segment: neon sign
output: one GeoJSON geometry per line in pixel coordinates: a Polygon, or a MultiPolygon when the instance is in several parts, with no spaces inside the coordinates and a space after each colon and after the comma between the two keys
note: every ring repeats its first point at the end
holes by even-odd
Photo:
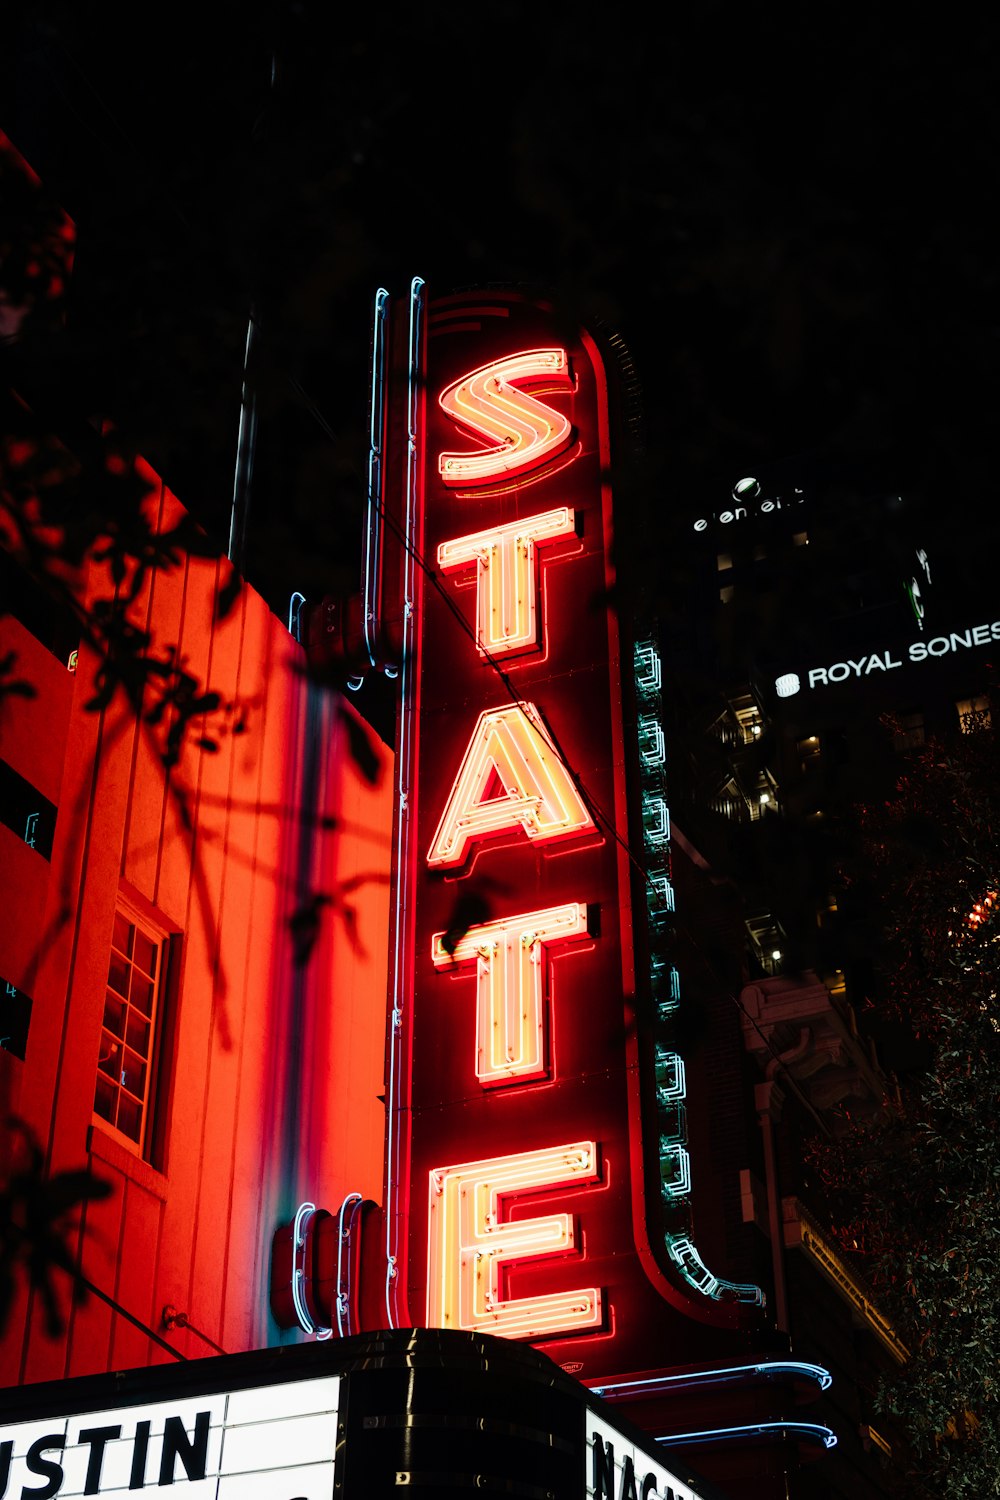
{"type": "MultiPolygon", "coordinates": [[[[759,1324],[762,1290],[711,1271],[693,1234],[695,1181],[705,1163],[708,1058],[683,1054],[675,1017],[684,1010],[674,918],[676,843],[689,865],[695,856],[670,826],[659,651],[628,616],[628,592],[615,590],[608,402],[602,356],[586,331],[553,347],[550,309],[518,294],[483,292],[428,301],[417,277],[404,309],[379,291],[374,324],[369,533],[363,576],[365,641],[372,664],[399,671],[401,709],[397,737],[393,915],[386,1065],[386,1169],[379,1249],[385,1301],[373,1321],[370,1293],[354,1299],[364,1327],[432,1328],[540,1342],[563,1369],[632,1402],[683,1378],[670,1371],[711,1360],[734,1387],[753,1383],[761,1366],[746,1359],[746,1332],[759,1324]],[[456,423],[479,448],[455,452],[456,423]]],[[[292,1229],[272,1292],[314,1338],[350,1327],[350,1256],[337,1256],[335,1308],[308,1204],[292,1229]]],[[[674,1478],[645,1459],[642,1472],[612,1432],[595,1456],[595,1484],[650,1491],[674,1478]]]]}
{"type": "Polygon", "coordinates": [[[522,703],[482,712],[476,724],[426,859],[431,868],[461,867],[475,843],[520,829],[530,841],[548,842],[592,831],[595,826],[566,766],[558,754],[534,704],[522,703]]]}
{"type": "Polygon", "coordinates": [[[542,1077],[547,1072],[545,1038],[545,950],[587,935],[587,907],[574,903],[563,907],[528,913],[470,927],[463,937],[451,947],[445,947],[446,933],[435,934],[433,941],[433,962],[438,969],[475,966],[477,986],[476,1078],[484,1088],[542,1077]]]}
{"type": "MultiPolygon", "coordinates": [[[[971,626],[929,639],[912,641],[907,648],[905,661],[911,664],[921,663],[964,649],[973,649],[1000,641],[1000,620],[971,626]]],[[[808,689],[833,686],[852,678],[856,680],[902,667],[905,663],[902,656],[894,657],[889,649],[864,655],[856,660],[849,659],[826,666],[807,669],[808,689]]],[[[800,674],[788,673],[776,678],[776,692],[779,697],[793,696],[802,688],[800,674]]]]}
{"type": "Polygon", "coordinates": [[[465,570],[471,563],[477,566],[477,646],[481,655],[497,656],[535,649],[540,645],[540,629],[537,613],[537,547],[576,535],[574,511],[562,508],[524,520],[519,520],[442,543],[438,549],[438,565],[447,572],[465,570]]]}
{"type": "Polygon", "coordinates": [[[406,336],[397,314],[376,324],[386,369],[409,369],[405,454],[391,448],[400,417],[379,419],[372,467],[403,536],[404,623],[411,642],[402,656],[393,945],[387,1090],[388,1128],[385,1234],[385,1308],[390,1327],[428,1325],[544,1342],[553,1356],[594,1378],[693,1358],[732,1358],[731,1329],[748,1326],[761,1293],[709,1271],[690,1234],[693,1155],[684,1114],[691,1073],[659,1024],[681,1005],[679,975],[660,941],[672,924],[674,892],[657,651],[623,645],[608,595],[613,585],[609,425],[603,359],[586,333],[555,345],[548,309],[514,293],[424,300],[415,282],[406,336]],[[457,452],[455,425],[470,437],[467,452],[457,452]]]}
{"type": "Polygon", "coordinates": [[[493,444],[482,453],[441,452],[438,462],[442,480],[449,486],[492,484],[535,469],[567,448],[573,438],[569,419],[519,388],[524,385],[544,382],[547,390],[572,389],[566,350],[558,348],[528,350],[482,366],[448,385],[438,397],[440,406],[457,424],[493,444]]]}

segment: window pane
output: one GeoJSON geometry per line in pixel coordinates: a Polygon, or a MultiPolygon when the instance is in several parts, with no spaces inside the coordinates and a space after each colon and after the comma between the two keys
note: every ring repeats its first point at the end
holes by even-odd
{"type": "Polygon", "coordinates": [[[117,997],[112,990],[108,990],[106,994],[103,1020],[105,1029],[120,1038],[124,1035],[125,1009],[124,1002],[117,997]]]}
{"type": "Polygon", "coordinates": [[[137,1008],[147,1017],[151,1016],[155,991],[155,985],[134,969],[132,976],[132,982],[130,998],[131,1005],[137,1008]]]}
{"type": "Polygon", "coordinates": [[[113,952],[110,959],[108,978],[108,984],[124,997],[128,992],[129,963],[113,952]]]}
{"type": "Polygon", "coordinates": [[[123,1093],[120,1097],[117,1122],[117,1128],[136,1143],[140,1141],[142,1111],[139,1103],[123,1093]]]}
{"type": "Polygon", "coordinates": [[[94,1108],[96,1113],[102,1118],[113,1124],[115,1119],[115,1107],[117,1090],[113,1083],[102,1074],[98,1074],[94,1108]]]}
{"type": "Polygon", "coordinates": [[[156,948],[153,942],[142,932],[137,930],[135,934],[135,940],[133,958],[134,963],[148,975],[155,976],[156,966],[156,948]]]}
{"type": "Polygon", "coordinates": [[[123,954],[127,955],[131,952],[130,943],[133,930],[132,926],[121,912],[116,912],[114,921],[113,938],[113,945],[123,954]]]}
{"type": "Polygon", "coordinates": [[[128,1045],[142,1056],[148,1059],[149,1051],[150,1026],[148,1021],[135,1010],[129,1009],[126,1038],[128,1045]]]}
{"type": "Polygon", "coordinates": [[[141,1150],[144,1137],[148,1135],[149,1117],[154,1101],[150,1095],[159,999],[161,952],[167,945],[155,926],[132,914],[123,900],[115,916],[95,1085],[94,1118],[109,1123],[134,1150],[141,1150]]]}
{"type": "Polygon", "coordinates": [[[126,1047],[124,1053],[121,1075],[121,1082],[124,1088],[141,1100],[145,1090],[146,1068],[145,1062],[137,1053],[126,1047]]]}
{"type": "Polygon", "coordinates": [[[101,1050],[99,1058],[99,1068],[110,1077],[117,1080],[118,1076],[121,1045],[108,1031],[102,1031],[101,1044],[101,1050]]]}

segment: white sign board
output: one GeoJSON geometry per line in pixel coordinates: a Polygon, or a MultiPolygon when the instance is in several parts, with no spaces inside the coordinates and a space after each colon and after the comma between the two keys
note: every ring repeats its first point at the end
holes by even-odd
{"type": "Polygon", "coordinates": [[[588,1408],[586,1422],[587,1461],[586,1480],[586,1500],[702,1500],[700,1493],[637,1446],[629,1439],[588,1408]]]}
{"type": "Polygon", "coordinates": [[[334,1376],[126,1407],[6,1425],[0,1416],[0,1500],[61,1500],[88,1495],[127,1500],[170,1484],[172,1500],[330,1500],[333,1492],[341,1377],[334,1376]]]}

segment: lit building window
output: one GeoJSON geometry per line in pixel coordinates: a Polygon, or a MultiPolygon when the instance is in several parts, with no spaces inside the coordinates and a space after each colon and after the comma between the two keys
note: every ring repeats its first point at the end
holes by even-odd
{"type": "Polygon", "coordinates": [[[728,603],[733,599],[735,592],[735,586],[730,585],[720,588],[719,592],[720,602],[724,603],[728,603]]]}
{"type": "Polygon", "coordinates": [[[773,977],[781,973],[785,952],[785,935],[781,926],[769,912],[760,912],[744,919],[752,955],[763,976],[773,977]]]}
{"type": "Polygon", "coordinates": [[[816,767],[819,763],[821,755],[821,745],[819,737],[814,734],[798,739],[797,746],[801,770],[804,773],[816,767]]]}
{"type": "Polygon", "coordinates": [[[809,544],[808,532],[803,531],[793,534],[792,541],[794,546],[805,546],[809,544]]]}
{"type": "Polygon", "coordinates": [[[754,697],[749,693],[730,699],[730,705],[739,726],[743,744],[751,744],[761,737],[764,727],[764,721],[761,708],[754,697]]]}
{"type": "Polygon", "coordinates": [[[717,556],[717,568],[719,572],[725,571],[731,569],[733,565],[732,555],[728,553],[719,553],[717,556]]]}
{"type": "Polygon", "coordinates": [[[149,1127],[153,1110],[155,1052],[168,946],[167,936],[120,902],[115,914],[99,1051],[94,1105],[95,1117],[110,1128],[136,1153],[148,1155],[149,1127]]]}
{"type": "Polygon", "coordinates": [[[991,719],[990,700],[985,694],[957,701],[956,706],[961,732],[966,734],[991,727],[991,719]]]}
{"type": "Polygon", "coordinates": [[[750,797],[750,808],[751,820],[755,821],[767,814],[772,814],[780,811],[777,782],[766,768],[757,778],[757,783],[750,797]]]}

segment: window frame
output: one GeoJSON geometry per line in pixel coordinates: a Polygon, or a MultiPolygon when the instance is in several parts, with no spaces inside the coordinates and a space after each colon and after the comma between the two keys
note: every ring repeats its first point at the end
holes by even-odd
{"type": "MultiPolygon", "coordinates": [[[[99,1028],[92,1114],[92,1125],[136,1158],[156,1166],[159,1153],[163,1099],[164,1052],[168,1029],[165,1018],[171,1002],[171,978],[176,966],[177,933],[146,901],[139,901],[119,887],[107,948],[108,971],[103,983],[104,999],[99,1028]],[[122,1029],[114,1044],[126,1047],[129,1036],[128,1018],[132,1012],[142,1022],[143,1012],[110,983],[114,955],[128,965],[130,992],[133,972],[144,973],[133,961],[137,932],[153,945],[157,955],[154,974],[148,976],[154,986],[148,1025],[148,1046],[144,1055],[135,1045],[130,1050],[145,1063],[144,1093],[141,1100],[138,1140],[98,1110],[97,1101],[101,1075],[112,1076],[99,1065],[104,1046],[116,1034],[107,1024],[109,998],[124,1002],[122,1029]],[[114,940],[119,916],[131,926],[131,953],[124,953],[114,940]]],[[[118,1120],[118,1104],[123,1090],[133,1101],[140,1097],[122,1083],[120,1076],[115,1083],[115,1116],[118,1120]]]]}

